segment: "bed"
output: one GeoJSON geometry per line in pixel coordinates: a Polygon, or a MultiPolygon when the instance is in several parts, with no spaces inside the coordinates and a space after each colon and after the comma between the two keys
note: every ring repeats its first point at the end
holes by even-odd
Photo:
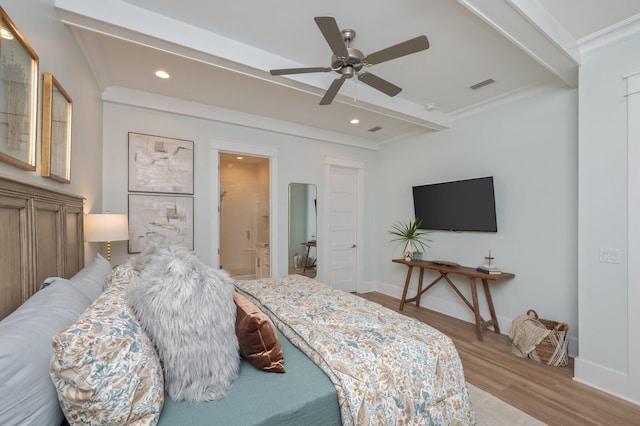
{"type": "Polygon", "coordinates": [[[193,425],[210,424],[210,419],[215,418],[216,424],[227,425],[241,424],[254,425],[294,426],[303,424],[311,426],[340,425],[341,423],[336,391],[328,377],[299,350],[281,334],[278,334],[283,347],[287,373],[280,375],[270,375],[255,368],[244,359],[241,364],[239,380],[234,384],[225,399],[193,405],[166,399],[159,420],[159,425],[193,425]],[[264,380],[269,380],[269,388],[265,389],[264,380]]]}
{"type": "Polygon", "coordinates": [[[202,403],[176,402],[165,394],[162,372],[168,363],[161,364],[144,328],[131,313],[124,290],[135,273],[127,264],[114,269],[98,255],[84,269],[67,277],[50,277],[43,280],[34,294],[0,323],[0,424],[62,424],[66,416],[71,424],[90,418],[94,424],[114,423],[112,415],[121,413],[129,424],[192,425],[216,424],[247,425],[417,424],[474,424],[475,420],[459,357],[450,339],[428,326],[354,295],[342,292],[309,278],[297,275],[264,279],[235,281],[233,290],[254,304],[274,325],[284,358],[285,374],[261,371],[242,357],[239,364],[239,373],[224,398],[202,403]],[[113,336],[117,336],[118,348],[110,347],[111,343],[113,336]],[[117,406],[108,405],[120,399],[127,402],[117,406]],[[74,350],[78,338],[85,340],[74,350]],[[83,328],[91,328],[91,334],[85,334],[83,328]],[[78,397],[83,403],[73,405],[78,397]]]}

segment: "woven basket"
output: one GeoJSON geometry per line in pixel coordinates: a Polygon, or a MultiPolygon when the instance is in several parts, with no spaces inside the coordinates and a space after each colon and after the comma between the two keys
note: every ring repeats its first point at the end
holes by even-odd
{"type": "Polygon", "coordinates": [[[527,316],[534,318],[544,325],[550,331],[549,335],[540,342],[533,351],[528,354],[529,358],[547,365],[554,366],[564,366],[568,365],[568,324],[539,318],[535,310],[531,309],[527,311],[527,316]]]}

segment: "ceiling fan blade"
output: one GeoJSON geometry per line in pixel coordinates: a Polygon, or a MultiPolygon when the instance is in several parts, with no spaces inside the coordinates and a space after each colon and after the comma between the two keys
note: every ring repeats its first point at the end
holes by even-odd
{"type": "Polygon", "coordinates": [[[402,91],[401,88],[373,74],[367,72],[363,72],[358,75],[358,79],[364,83],[392,97],[396,95],[402,91]]]}
{"type": "Polygon", "coordinates": [[[340,30],[337,25],[336,20],[332,17],[315,17],[314,19],[316,23],[323,35],[334,55],[345,58],[349,56],[347,49],[340,30]]]}
{"type": "Polygon", "coordinates": [[[339,78],[334,80],[319,103],[319,105],[329,105],[334,99],[345,80],[344,78],[339,78]]]}
{"type": "Polygon", "coordinates": [[[370,65],[374,65],[393,59],[415,53],[429,48],[429,42],[426,36],[423,35],[406,41],[370,54],[365,58],[365,62],[370,65]]]}
{"type": "Polygon", "coordinates": [[[332,70],[330,67],[311,67],[307,68],[300,68],[278,69],[270,70],[270,74],[275,76],[280,75],[294,74],[307,73],[328,72],[332,70]]]}

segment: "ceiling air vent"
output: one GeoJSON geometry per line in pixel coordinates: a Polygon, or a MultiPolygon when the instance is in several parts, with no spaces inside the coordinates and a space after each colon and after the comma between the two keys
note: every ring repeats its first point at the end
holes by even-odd
{"type": "Polygon", "coordinates": [[[378,126],[376,126],[371,128],[367,131],[372,132],[376,132],[382,129],[382,127],[378,126]]]}
{"type": "Polygon", "coordinates": [[[495,82],[496,81],[491,78],[488,79],[483,81],[475,84],[469,87],[473,90],[477,90],[490,84],[495,83],[495,82]]]}

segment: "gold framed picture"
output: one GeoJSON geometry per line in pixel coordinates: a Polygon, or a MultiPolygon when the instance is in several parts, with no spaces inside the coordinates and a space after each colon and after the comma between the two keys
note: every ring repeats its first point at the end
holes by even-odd
{"type": "Polygon", "coordinates": [[[36,169],[36,138],[38,93],[38,70],[39,58],[3,9],[0,6],[0,147],[0,160],[29,171],[36,169]]]}
{"type": "Polygon", "coordinates": [[[72,101],[70,97],[53,75],[49,73],[43,73],[43,102],[42,107],[43,113],[41,175],[63,183],[70,183],[71,151],[72,101]]]}

